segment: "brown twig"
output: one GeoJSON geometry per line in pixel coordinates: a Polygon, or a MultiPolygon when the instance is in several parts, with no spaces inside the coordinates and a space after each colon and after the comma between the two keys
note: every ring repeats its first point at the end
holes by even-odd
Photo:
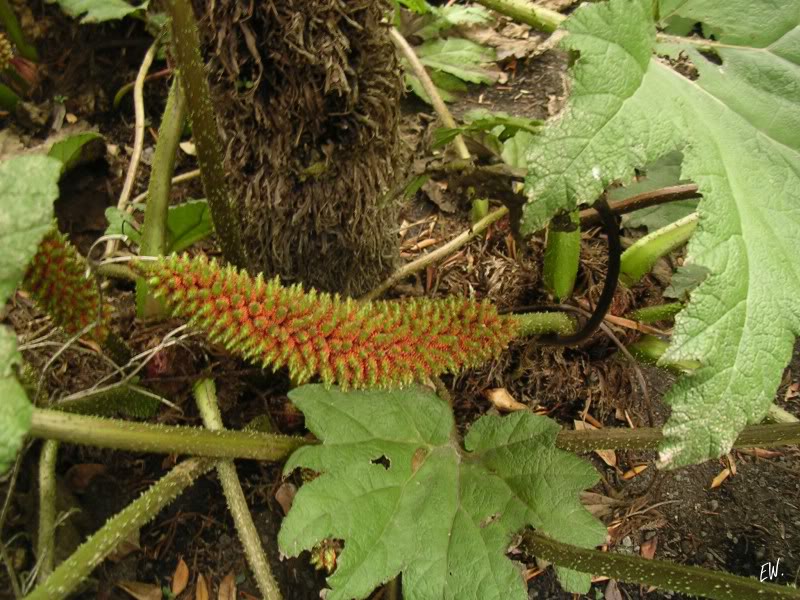
{"type": "MultiPolygon", "coordinates": [[[[673,201],[699,198],[701,195],[696,184],[682,184],[642,193],[624,200],[608,204],[613,214],[619,215],[628,213],[645,208],[673,201]]],[[[585,227],[598,224],[600,220],[599,212],[591,208],[580,212],[581,225],[585,227]]]]}

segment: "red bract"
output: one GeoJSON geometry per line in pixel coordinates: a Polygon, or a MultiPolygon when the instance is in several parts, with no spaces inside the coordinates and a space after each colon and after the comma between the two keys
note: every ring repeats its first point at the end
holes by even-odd
{"type": "Polygon", "coordinates": [[[307,292],[300,286],[283,287],[277,279],[267,281],[231,267],[224,268],[203,258],[171,257],[141,264],[140,269],[148,276],[154,292],[165,299],[175,315],[189,318],[191,323],[205,331],[211,340],[222,343],[231,351],[263,365],[275,368],[288,366],[290,374],[298,383],[318,374],[324,383],[350,387],[391,387],[410,383],[432,375],[477,365],[502,351],[514,336],[517,326],[511,318],[500,316],[491,304],[462,299],[361,302],[311,290],[307,292]]]}
{"type": "Polygon", "coordinates": [[[30,264],[22,286],[29,291],[36,302],[52,317],[54,321],[69,333],[74,334],[93,323],[98,323],[86,336],[100,343],[104,342],[109,332],[109,318],[108,311],[102,309],[97,282],[94,277],[86,278],[86,265],[76,249],[63,234],[54,229],[45,236],[30,264]]]}

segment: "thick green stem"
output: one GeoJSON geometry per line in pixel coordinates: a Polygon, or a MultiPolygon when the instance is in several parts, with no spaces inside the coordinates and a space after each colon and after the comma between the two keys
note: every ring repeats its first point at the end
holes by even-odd
{"type": "Polygon", "coordinates": [[[664,320],[671,320],[683,309],[684,305],[679,302],[674,302],[641,308],[630,312],[626,317],[644,323],[652,323],[664,320]]]}
{"type": "Polygon", "coordinates": [[[16,93],[4,84],[0,83],[0,109],[10,112],[14,111],[20,99],[16,93]]]}
{"type": "MultiPolygon", "coordinates": [[[[650,450],[658,449],[664,437],[661,428],[639,428],[635,429],[607,428],[600,430],[588,430],[584,431],[564,430],[559,432],[556,444],[559,448],[577,453],[603,449],[650,450]]],[[[790,424],[758,425],[745,427],[733,445],[734,448],[764,447],[776,447],[800,443],[800,422],[790,424]]]]}
{"type": "Polygon", "coordinates": [[[581,233],[579,211],[573,211],[567,214],[559,215],[552,219],[548,228],[548,235],[544,258],[543,277],[544,284],[558,303],[572,295],[580,263],[581,233]]]}
{"type": "Polygon", "coordinates": [[[82,545],[48,577],[46,581],[37,587],[27,596],[25,600],[60,600],[70,595],[76,588],[114,549],[120,543],[153,518],[166,506],[199,477],[213,466],[213,462],[206,459],[190,459],[178,465],[132,503],[111,519],[82,545]]]}
{"type": "Polygon", "coordinates": [[[575,332],[575,322],[568,314],[561,312],[542,312],[538,313],[525,313],[513,315],[518,324],[518,337],[524,337],[549,334],[568,335],[575,332]]]}
{"type": "Polygon", "coordinates": [[[642,557],[626,555],[581,548],[559,542],[537,533],[528,533],[525,537],[527,549],[537,557],[560,566],[624,581],[649,585],[684,594],[719,600],[742,600],[759,598],[775,600],[784,599],[800,599],[800,589],[760,582],[752,578],[738,576],[703,568],[683,565],[661,560],[649,560],[642,557]]]}
{"type": "Polygon", "coordinates": [[[620,275],[620,281],[629,286],[634,284],[645,274],[650,271],[658,260],[686,243],[696,228],[698,221],[698,213],[693,213],[640,239],[626,250],[621,256],[620,275]]]}
{"type": "Polygon", "coordinates": [[[205,191],[214,224],[224,256],[229,262],[242,267],[246,266],[237,220],[232,207],[223,160],[222,144],[217,127],[217,122],[211,99],[211,94],[200,52],[200,40],[195,17],[189,0],[167,0],[166,6],[172,21],[172,44],[180,73],[180,77],[186,97],[205,191]]]}
{"type": "MultiPolygon", "coordinates": [[[[158,139],[153,157],[147,200],[145,211],[140,254],[146,256],[161,256],[167,253],[167,220],[172,178],[174,171],[176,156],[184,126],[186,114],[186,99],[180,84],[180,79],[176,76],[170,89],[159,132],[158,139]]],[[[162,304],[148,293],[147,283],[141,278],[137,283],[137,312],[139,317],[155,317],[164,314],[162,304]]]]}
{"type": "Polygon", "coordinates": [[[639,340],[627,347],[630,353],[638,360],[644,363],[662,367],[672,372],[680,375],[700,367],[700,363],[696,361],[666,362],[662,360],[662,356],[666,351],[669,345],[669,341],[650,335],[643,335],[639,340]]]}
{"type": "MultiPolygon", "coordinates": [[[[64,442],[142,452],[185,454],[214,458],[239,458],[272,461],[282,460],[297,448],[314,442],[304,438],[245,431],[211,431],[199,428],[133,423],[119,420],[68,414],[46,409],[34,409],[30,433],[33,437],[58,440],[64,442]]],[[[657,449],[664,437],[660,428],[621,429],[608,428],[600,430],[582,431],[562,430],[558,435],[556,444],[559,448],[575,452],[587,452],[598,449],[657,449]]],[[[800,444],[800,424],[751,425],[745,428],[734,443],[734,447],[767,447],[800,444]]]]}
{"type": "Polygon", "coordinates": [[[44,409],[34,409],[30,434],[34,437],[58,440],[64,442],[140,452],[170,453],[219,458],[243,458],[273,461],[283,460],[295,449],[308,443],[304,438],[252,432],[212,431],[199,428],[146,424],[98,417],[70,414],[59,411],[44,409]]]}
{"type": "MultiPolygon", "coordinates": [[[[247,558],[259,588],[265,600],[281,600],[282,596],[278,585],[273,576],[245,498],[233,460],[217,460],[216,465],[217,472],[247,558]]],[[[198,408],[206,427],[211,430],[224,430],[218,407],[214,382],[209,379],[202,379],[195,384],[194,393],[198,408]]]]}
{"type": "Polygon", "coordinates": [[[9,0],[0,0],[0,22],[4,27],[9,39],[15,44],[18,54],[34,63],[39,61],[37,49],[32,44],[28,43],[23,33],[18,20],[8,1],[9,0]]]}
{"type": "Polygon", "coordinates": [[[565,16],[555,11],[538,6],[526,0],[475,0],[480,4],[495,11],[534,28],[548,33],[555,31],[566,18],[565,16]]]}
{"type": "Polygon", "coordinates": [[[40,584],[45,581],[53,571],[55,560],[55,552],[57,483],[55,470],[58,453],[59,442],[54,440],[46,440],[42,446],[39,464],[39,521],[36,544],[38,567],[37,579],[40,584]]]}

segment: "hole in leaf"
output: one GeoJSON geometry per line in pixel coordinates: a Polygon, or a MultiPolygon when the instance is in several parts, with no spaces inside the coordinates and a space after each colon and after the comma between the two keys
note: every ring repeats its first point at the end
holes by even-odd
{"type": "Polygon", "coordinates": [[[723,61],[717,52],[713,50],[699,50],[699,54],[700,54],[707,60],[712,63],[716,65],[722,65],[723,61]]]}
{"type": "Polygon", "coordinates": [[[378,458],[372,460],[371,463],[374,464],[383,466],[388,471],[391,465],[391,464],[389,459],[384,455],[383,455],[378,458]]]}

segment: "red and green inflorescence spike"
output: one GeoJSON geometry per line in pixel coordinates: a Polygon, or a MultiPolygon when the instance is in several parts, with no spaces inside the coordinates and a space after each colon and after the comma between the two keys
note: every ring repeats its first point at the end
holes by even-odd
{"type": "Polygon", "coordinates": [[[311,290],[307,292],[300,286],[283,287],[277,279],[267,281],[231,267],[224,268],[202,257],[172,256],[137,266],[148,276],[154,293],[164,298],[175,315],[184,317],[207,333],[211,340],[224,344],[229,350],[266,367],[287,367],[295,382],[303,382],[318,374],[324,383],[356,388],[399,386],[433,375],[478,365],[503,350],[516,333],[518,323],[509,317],[500,316],[491,304],[462,299],[361,302],[311,290]]]}
{"type": "Polygon", "coordinates": [[[36,302],[68,333],[74,334],[94,323],[98,324],[85,335],[98,343],[103,343],[109,334],[109,314],[107,309],[103,308],[95,277],[86,277],[86,264],[76,249],[63,234],[54,229],[45,236],[29,266],[23,282],[23,288],[29,291],[36,302]]]}

